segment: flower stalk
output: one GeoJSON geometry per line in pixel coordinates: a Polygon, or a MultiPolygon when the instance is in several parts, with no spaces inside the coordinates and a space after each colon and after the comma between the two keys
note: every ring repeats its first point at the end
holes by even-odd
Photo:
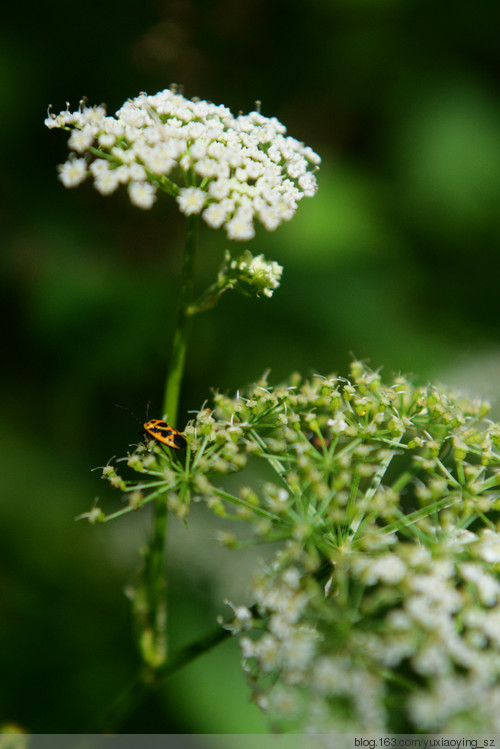
{"type": "Polygon", "coordinates": [[[189,330],[190,307],[193,293],[194,266],[199,223],[198,215],[187,216],[187,227],[181,286],[178,305],[176,329],[174,334],[169,371],[166,383],[163,407],[163,414],[172,426],[176,425],[181,385],[185,362],[189,330]]]}
{"type": "MultiPolygon", "coordinates": [[[[146,663],[155,670],[166,663],[168,656],[167,607],[167,583],[165,559],[168,522],[168,510],[165,497],[160,494],[154,502],[153,531],[150,544],[147,550],[144,570],[148,617],[150,630],[139,627],[141,653],[146,663]]],[[[194,268],[198,230],[198,215],[187,216],[187,226],[181,284],[177,313],[177,320],[172,346],[170,365],[165,387],[163,413],[171,425],[176,425],[181,385],[183,376],[189,333],[189,314],[188,309],[192,299],[194,268]]]]}

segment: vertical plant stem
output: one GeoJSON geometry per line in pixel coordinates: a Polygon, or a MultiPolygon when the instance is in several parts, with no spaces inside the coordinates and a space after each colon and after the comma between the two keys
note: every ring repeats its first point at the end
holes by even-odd
{"type": "MultiPolygon", "coordinates": [[[[148,551],[146,569],[150,613],[152,630],[150,646],[147,661],[156,670],[166,662],[168,653],[167,632],[167,585],[165,567],[165,547],[167,527],[167,508],[164,497],[160,497],[155,501],[152,538],[148,551]]],[[[187,228],[181,284],[177,313],[177,322],[173,340],[169,371],[166,383],[164,401],[164,413],[168,418],[170,424],[175,425],[177,417],[180,393],[185,361],[189,328],[189,319],[188,308],[192,300],[194,263],[197,238],[198,216],[187,216],[187,228]]]]}
{"type": "Polygon", "coordinates": [[[167,631],[167,590],[165,570],[165,546],[167,526],[167,509],[165,498],[159,497],[155,502],[154,508],[153,531],[151,542],[148,551],[148,557],[146,565],[147,587],[149,594],[149,607],[151,618],[151,642],[148,643],[149,651],[147,659],[150,666],[157,670],[166,660],[168,654],[167,631]]]}
{"type": "Polygon", "coordinates": [[[173,341],[169,371],[166,383],[163,410],[163,415],[167,416],[169,423],[174,426],[176,425],[180,391],[184,368],[189,328],[189,320],[188,307],[192,301],[194,261],[197,240],[198,216],[187,216],[187,228],[182,278],[177,314],[177,323],[173,341]]]}

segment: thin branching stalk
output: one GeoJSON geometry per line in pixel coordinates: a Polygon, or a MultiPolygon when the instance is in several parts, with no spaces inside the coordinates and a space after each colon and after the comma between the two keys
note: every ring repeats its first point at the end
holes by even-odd
{"type": "Polygon", "coordinates": [[[130,717],[142,704],[150,692],[155,690],[162,686],[169,678],[198,657],[205,654],[231,636],[231,629],[218,626],[206,635],[175,653],[160,667],[153,671],[148,668],[143,669],[128,685],[91,728],[91,732],[106,732],[118,730],[126,719],[130,717]]]}

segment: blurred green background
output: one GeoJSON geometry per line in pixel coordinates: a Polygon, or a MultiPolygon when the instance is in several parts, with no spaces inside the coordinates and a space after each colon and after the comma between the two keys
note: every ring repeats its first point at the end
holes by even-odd
{"type": "MultiPolygon", "coordinates": [[[[150,400],[150,415],[159,414],[175,305],[183,222],[166,196],[147,212],[131,207],[124,191],[104,199],[88,184],[70,192],[56,178],[56,165],[66,159],[66,134],[42,126],[49,102],[56,112],[86,96],[91,104],[106,102],[110,113],[141,91],[153,93],[177,81],[186,93],[249,112],[259,98],[264,115],[276,115],[294,135],[323,156],[317,196],[303,201],[294,220],[271,234],[261,231],[248,247],[285,265],[282,286],[270,302],[226,296],[215,311],[199,318],[194,329],[182,402],[183,420],[217,389],[235,391],[270,369],[274,383],[295,370],[345,373],[352,354],[390,372],[413,372],[422,382],[431,377],[495,399],[500,391],[499,301],[500,187],[499,5],[497,1],[317,0],[308,3],[279,0],[163,0],[78,6],[56,1],[49,4],[9,4],[0,31],[0,125],[3,145],[0,214],[2,237],[2,343],[0,519],[0,721],[12,721],[35,733],[88,732],[97,716],[132,677],[137,666],[124,590],[137,569],[137,548],[147,536],[148,511],[98,529],[72,520],[99,496],[106,510],[116,509],[120,498],[91,471],[138,439],[136,423],[114,405],[120,402],[142,417],[150,400]]],[[[264,730],[263,718],[249,701],[235,642],[228,642],[178,676],[119,728],[128,733],[257,733],[264,730]]],[[[221,550],[215,542],[214,523],[197,510],[188,530],[175,521],[170,529],[172,646],[182,645],[211,628],[226,596],[245,601],[252,563],[248,555],[221,550]]],[[[198,278],[201,286],[212,279],[228,242],[223,232],[203,231],[199,245],[198,278]]]]}

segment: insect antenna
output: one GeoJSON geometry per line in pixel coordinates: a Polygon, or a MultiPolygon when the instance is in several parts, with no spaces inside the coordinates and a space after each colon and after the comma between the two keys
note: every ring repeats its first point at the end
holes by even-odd
{"type": "Polygon", "coordinates": [[[120,404],[115,404],[115,407],[119,408],[125,411],[130,414],[137,423],[139,425],[139,429],[138,434],[143,438],[145,434],[143,421],[139,419],[133,411],[127,407],[120,404]]]}
{"type": "Polygon", "coordinates": [[[128,413],[142,426],[142,422],[141,422],[133,411],[127,407],[123,405],[119,404],[115,404],[115,407],[119,408],[127,412],[128,413]]]}

